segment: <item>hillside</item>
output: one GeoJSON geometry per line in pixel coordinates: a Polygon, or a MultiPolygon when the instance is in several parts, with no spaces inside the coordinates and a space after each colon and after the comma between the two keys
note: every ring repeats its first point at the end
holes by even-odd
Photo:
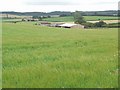
{"type": "MultiPolygon", "coordinates": [[[[84,19],[87,21],[92,21],[105,20],[118,20],[118,17],[110,16],[84,16],[84,19]]],[[[48,18],[42,19],[46,21],[59,22],[74,22],[74,18],[71,16],[68,16],[64,17],[58,17],[48,18]]]]}
{"type": "Polygon", "coordinates": [[[59,88],[114,88],[118,87],[118,52],[118,40],[117,42],[118,36],[118,30],[113,28],[111,29],[83,29],[73,29],[55,28],[45,27],[34,25],[32,24],[34,23],[23,22],[22,22],[14,24],[12,23],[3,23],[3,45],[2,49],[3,55],[2,54],[3,59],[2,64],[2,76],[3,74],[2,80],[2,84],[3,88],[59,88]]]}
{"type": "MultiPolygon", "coordinates": [[[[73,12],[57,11],[53,11],[55,12],[1,12],[4,14],[19,15],[30,16],[43,16],[56,15],[65,15],[69,16],[72,15],[73,12]]],[[[118,11],[116,10],[110,10],[108,11],[81,11],[81,14],[85,16],[92,16],[90,15],[95,16],[111,16],[118,15],[118,11]]]]}

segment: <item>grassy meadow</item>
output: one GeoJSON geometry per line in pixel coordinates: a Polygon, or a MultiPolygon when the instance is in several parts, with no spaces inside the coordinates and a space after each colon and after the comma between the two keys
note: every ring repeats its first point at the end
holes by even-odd
{"type": "MultiPolygon", "coordinates": [[[[84,19],[87,21],[98,21],[99,19],[102,20],[118,20],[118,17],[110,16],[84,16],[84,19]]],[[[71,16],[68,16],[64,17],[60,17],[46,18],[42,20],[44,20],[54,22],[73,22],[74,20],[75,19],[71,16]]]]}
{"type": "Polygon", "coordinates": [[[2,19],[2,22],[8,22],[17,21],[21,21],[23,19],[9,19],[6,18],[2,19]]]}
{"type": "Polygon", "coordinates": [[[2,41],[3,47],[3,62],[2,85],[3,88],[59,88],[109,88],[118,87],[118,56],[117,52],[118,46],[118,30],[113,28],[109,29],[110,28],[102,29],[69,29],[59,28],[45,27],[34,25],[32,24],[34,23],[26,23],[23,22],[19,23],[3,23],[3,43],[2,41]]]}
{"type": "MultiPolygon", "coordinates": [[[[111,22],[112,22],[112,20],[118,20],[118,17],[112,16],[83,16],[86,21],[92,21],[90,22],[94,21],[105,20],[103,21],[107,20],[111,22]]],[[[74,22],[74,17],[72,16],[66,16],[64,17],[57,17],[45,18],[41,19],[44,21],[55,22],[74,22]]],[[[11,19],[13,18],[9,19],[4,18],[4,19],[1,20],[4,22],[8,22],[17,21],[21,21],[22,19],[11,19]]],[[[22,18],[22,16],[20,17],[22,18]]],[[[117,22],[118,22],[119,21],[117,21],[117,22]]]]}
{"type": "Polygon", "coordinates": [[[0,20],[0,89],[2,89],[2,26],[1,17],[0,20]]]}
{"type": "Polygon", "coordinates": [[[113,16],[84,16],[85,20],[88,21],[98,21],[99,19],[102,20],[118,20],[118,17],[116,16],[117,17],[113,16]]]}

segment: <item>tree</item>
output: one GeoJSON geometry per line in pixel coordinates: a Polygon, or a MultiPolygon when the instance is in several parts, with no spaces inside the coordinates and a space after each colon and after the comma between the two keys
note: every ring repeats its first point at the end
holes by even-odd
{"type": "Polygon", "coordinates": [[[82,26],[83,24],[85,28],[94,28],[95,26],[95,24],[94,23],[86,22],[87,23],[82,23],[82,26]]]}
{"type": "Polygon", "coordinates": [[[73,13],[74,18],[75,22],[75,23],[80,24],[87,22],[85,21],[83,16],[82,16],[80,11],[77,11],[73,13]]]}
{"type": "Polygon", "coordinates": [[[39,17],[39,21],[42,21],[42,17],[39,17]]]}
{"type": "Polygon", "coordinates": [[[62,17],[68,16],[69,15],[63,14],[59,16],[62,17]]]}
{"type": "Polygon", "coordinates": [[[95,27],[102,27],[107,24],[103,21],[101,19],[100,21],[95,23],[95,27]]]}
{"type": "Polygon", "coordinates": [[[39,17],[38,16],[34,16],[31,18],[35,19],[39,17]]]}
{"type": "Polygon", "coordinates": [[[48,18],[51,18],[50,14],[49,16],[48,14],[48,18]]]}
{"type": "Polygon", "coordinates": [[[94,12],[94,15],[97,16],[99,14],[96,12],[94,12]]]}

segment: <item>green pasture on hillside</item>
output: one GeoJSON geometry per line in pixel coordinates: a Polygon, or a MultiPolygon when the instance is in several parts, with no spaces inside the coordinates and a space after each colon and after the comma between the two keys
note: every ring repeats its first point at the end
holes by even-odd
{"type": "MultiPolygon", "coordinates": [[[[45,19],[45,21],[56,22],[74,22],[74,17],[72,16],[66,16],[64,17],[54,17],[41,19],[44,21],[45,19]]],[[[118,20],[118,17],[112,16],[84,16],[84,19],[87,21],[92,21],[105,20],[118,20]]],[[[5,18],[1,20],[4,22],[17,21],[21,21],[21,19],[5,19],[5,18]]]]}
{"type": "Polygon", "coordinates": [[[118,50],[118,30],[113,28],[109,29],[110,28],[104,29],[69,29],[59,28],[45,27],[34,25],[32,24],[34,23],[26,23],[22,22],[20,23],[3,23],[3,40],[2,44],[3,46],[2,51],[3,49],[2,56],[3,59],[2,64],[3,67],[2,72],[3,70],[2,77],[2,87],[5,88],[113,88],[118,87],[118,50]]]}
{"type": "MultiPolygon", "coordinates": [[[[84,19],[87,21],[92,21],[105,20],[118,20],[118,17],[108,16],[84,16],[84,19]]],[[[55,22],[74,22],[74,18],[71,16],[67,16],[65,17],[61,17],[47,18],[43,19],[43,20],[55,22]]]]}
{"type": "Polygon", "coordinates": [[[6,18],[2,19],[2,22],[6,22],[17,21],[22,21],[22,19],[4,19],[6,18]]]}

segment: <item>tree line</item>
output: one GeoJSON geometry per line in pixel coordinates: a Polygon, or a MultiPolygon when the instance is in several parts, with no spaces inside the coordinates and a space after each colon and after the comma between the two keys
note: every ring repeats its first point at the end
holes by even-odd
{"type": "Polygon", "coordinates": [[[114,28],[112,27],[116,28],[114,27],[118,28],[119,26],[119,24],[108,24],[103,21],[104,20],[99,20],[99,22],[93,23],[87,22],[82,15],[80,11],[75,11],[73,14],[74,19],[74,23],[78,24],[82,24],[83,25],[87,28],[101,27],[105,27],[114,28]]]}

